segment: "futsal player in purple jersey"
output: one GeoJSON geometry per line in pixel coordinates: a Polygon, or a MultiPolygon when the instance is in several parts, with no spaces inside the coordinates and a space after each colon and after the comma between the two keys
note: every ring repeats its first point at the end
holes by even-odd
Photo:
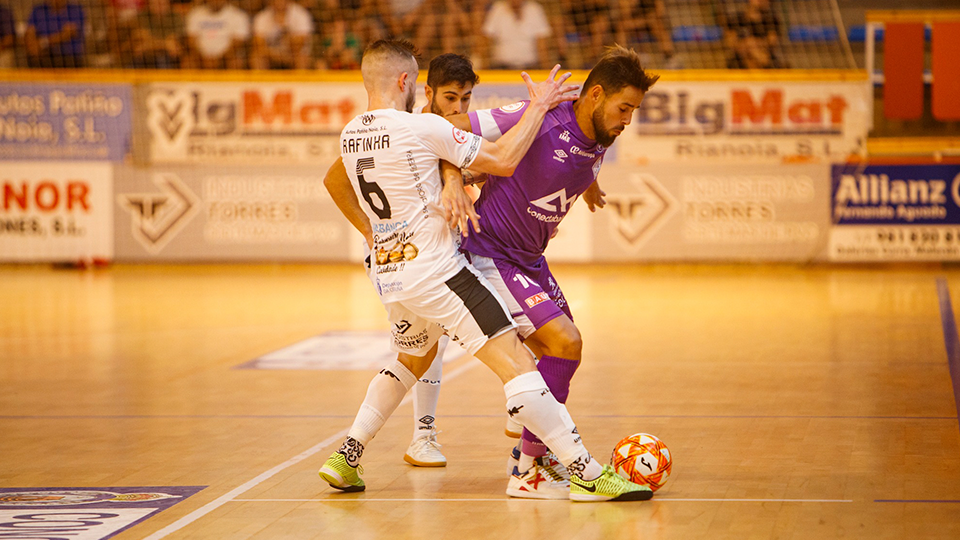
{"type": "MultiPolygon", "coordinates": [[[[495,287],[510,308],[524,342],[539,358],[538,368],[558,402],[566,403],[571,379],[581,362],[582,341],[568,304],[543,255],[556,228],[578,198],[584,196],[592,212],[606,203],[596,180],[606,151],[630,122],[646,92],[659,78],[644,71],[637,52],[618,46],[610,48],[588,75],[577,102],[565,102],[548,113],[533,144],[511,177],[489,176],[475,205],[482,229],[463,236],[461,250],[495,287]]],[[[507,492],[510,496],[538,498],[565,498],[567,473],[549,454],[542,442],[526,429],[511,459],[512,470],[507,492]]],[[[463,130],[467,117],[470,131],[494,140],[516,124],[527,108],[527,102],[520,102],[497,109],[473,112],[452,119],[463,130]]]]}

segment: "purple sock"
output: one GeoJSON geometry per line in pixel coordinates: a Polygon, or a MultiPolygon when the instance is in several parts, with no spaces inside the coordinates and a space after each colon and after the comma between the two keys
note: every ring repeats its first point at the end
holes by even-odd
{"type": "MultiPolygon", "coordinates": [[[[580,360],[571,360],[548,356],[542,356],[539,361],[537,366],[548,387],[558,402],[565,403],[568,397],[570,382],[580,363],[580,360]]],[[[525,454],[536,457],[545,455],[548,450],[539,438],[524,428],[523,430],[521,451],[525,454]]]]}

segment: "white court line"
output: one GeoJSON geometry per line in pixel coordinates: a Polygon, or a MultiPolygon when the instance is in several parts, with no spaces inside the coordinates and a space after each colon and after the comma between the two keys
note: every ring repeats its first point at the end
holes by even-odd
{"type": "MultiPolygon", "coordinates": [[[[546,500],[515,498],[497,498],[493,499],[473,498],[355,498],[348,499],[234,499],[233,502],[316,502],[320,503],[333,502],[510,502],[517,501],[540,502],[570,502],[562,500],[546,500]]],[[[734,499],[712,498],[674,498],[654,497],[650,502],[664,501],[673,502],[755,502],[759,503],[776,502],[825,503],[853,503],[853,500],[819,499],[734,499]]]]}
{"type": "MultiPolygon", "coordinates": [[[[348,428],[337,433],[314,446],[261,474],[247,482],[154,533],[146,537],[145,540],[159,540],[187,526],[253,488],[284,470],[312,456],[346,436],[348,428]]],[[[449,381],[481,363],[475,358],[443,377],[444,381],[449,381]]],[[[400,407],[412,401],[413,394],[411,393],[401,402],[400,407]]]]}

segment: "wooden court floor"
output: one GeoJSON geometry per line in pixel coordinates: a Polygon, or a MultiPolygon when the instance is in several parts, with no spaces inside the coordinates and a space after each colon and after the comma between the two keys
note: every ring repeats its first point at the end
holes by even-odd
{"type": "MultiPolygon", "coordinates": [[[[585,339],[584,363],[575,377],[568,406],[587,445],[598,458],[607,459],[616,440],[635,432],[653,433],[666,442],[674,456],[674,475],[651,502],[586,504],[508,499],[504,466],[511,441],[503,436],[503,392],[496,378],[472,357],[447,362],[437,421],[449,467],[418,470],[401,461],[412,432],[412,406],[405,402],[368,448],[363,461],[368,490],[360,495],[334,492],[315,473],[343,438],[374,371],[237,369],[249,361],[313,336],[336,331],[386,330],[385,316],[365,276],[354,266],[297,265],[117,266],[93,271],[58,270],[43,266],[0,266],[0,491],[76,488],[195,486],[199,491],[123,531],[114,538],[401,539],[411,538],[716,539],[960,538],[960,429],[944,334],[943,292],[960,299],[960,268],[951,266],[772,266],[738,265],[564,266],[554,268],[585,339]]],[[[18,509],[0,503],[0,538],[100,538],[96,534],[43,536],[29,520],[9,525],[18,509]]],[[[82,505],[62,508],[75,521],[86,519],[82,505]]]]}

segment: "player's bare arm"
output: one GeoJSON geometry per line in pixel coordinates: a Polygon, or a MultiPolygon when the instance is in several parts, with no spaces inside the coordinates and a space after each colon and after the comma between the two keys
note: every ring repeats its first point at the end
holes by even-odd
{"type": "Polygon", "coordinates": [[[369,247],[373,246],[372,228],[369,219],[365,214],[360,206],[359,201],[347,175],[342,158],[338,158],[330,168],[324,179],[324,185],[339,209],[353,226],[363,235],[369,247]]]}
{"type": "Polygon", "coordinates": [[[482,173],[465,169],[462,171],[463,185],[474,185],[479,187],[488,180],[489,176],[487,173],[482,173]]]}
{"type": "Polygon", "coordinates": [[[459,226],[462,233],[467,236],[469,235],[469,223],[473,223],[474,230],[480,232],[479,221],[479,216],[476,212],[471,199],[464,188],[465,184],[459,168],[446,161],[441,161],[440,168],[444,185],[441,195],[441,202],[444,208],[445,218],[452,229],[459,226]]]}
{"type": "Polygon", "coordinates": [[[582,197],[588,206],[588,208],[591,212],[595,212],[597,208],[602,209],[606,204],[605,198],[606,194],[599,185],[598,181],[595,180],[587,189],[584,193],[582,197]]]}
{"type": "Polygon", "coordinates": [[[520,73],[527,87],[531,98],[527,109],[517,124],[503,136],[495,142],[483,140],[477,157],[471,165],[473,169],[500,176],[508,176],[512,174],[538,134],[544,118],[549,110],[563,102],[576,100],[577,96],[572,93],[580,87],[576,85],[565,85],[564,82],[572,75],[569,71],[557,78],[557,74],[560,68],[559,64],[554,66],[546,81],[535,85],[526,72],[520,73]]]}

